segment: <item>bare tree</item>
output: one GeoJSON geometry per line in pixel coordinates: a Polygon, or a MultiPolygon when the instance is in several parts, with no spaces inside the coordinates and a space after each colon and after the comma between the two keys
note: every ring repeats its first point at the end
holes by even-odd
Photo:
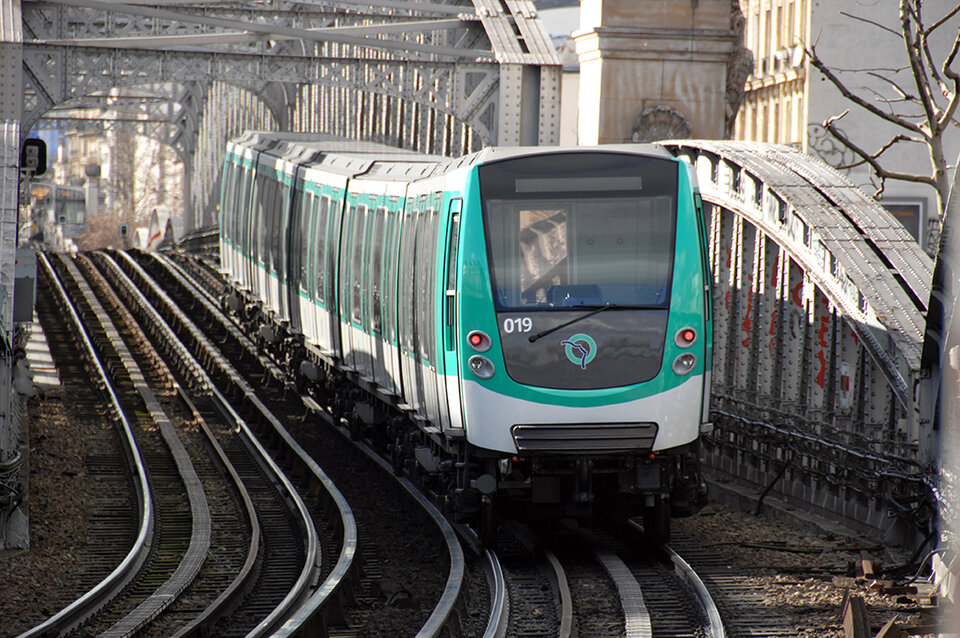
{"type": "Polygon", "coordinates": [[[947,56],[939,65],[931,53],[930,40],[932,34],[960,11],[960,5],[954,8],[927,29],[922,14],[923,0],[899,0],[900,32],[867,19],[846,14],[850,18],[869,23],[901,39],[907,55],[913,87],[901,86],[893,73],[868,72],[885,83],[895,92],[897,98],[868,100],[850,90],[826,62],[817,55],[815,45],[804,49],[812,64],[850,101],[903,131],[884,143],[878,150],[871,152],[845,134],[837,124],[850,110],[826,120],[823,125],[836,139],[860,158],[857,162],[836,168],[843,169],[868,164],[879,182],[875,197],[881,197],[886,179],[901,180],[930,185],[936,190],[939,217],[942,221],[949,195],[948,163],[944,155],[943,137],[949,126],[958,124],[954,120],[960,99],[960,73],[952,68],[960,48],[960,29],[947,56]],[[926,145],[932,170],[925,174],[901,172],[885,168],[882,155],[898,143],[917,143],[926,145]]]}

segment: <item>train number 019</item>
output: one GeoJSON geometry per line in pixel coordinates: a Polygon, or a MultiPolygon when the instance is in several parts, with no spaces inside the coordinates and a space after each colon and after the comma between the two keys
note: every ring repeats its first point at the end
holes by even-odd
{"type": "Polygon", "coordinates": [[[531,317],[522,317],[520,318],[506,318],[503,322],[503,332],[507,334],[515,332],[530,332],[533,327],[533,322],[531,317]]]}

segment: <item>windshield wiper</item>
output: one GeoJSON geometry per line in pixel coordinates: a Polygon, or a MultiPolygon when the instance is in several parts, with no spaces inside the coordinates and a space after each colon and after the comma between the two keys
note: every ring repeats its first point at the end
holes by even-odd
{"type": "Polygon", "coordinates": [[[534,342],[541,338],[550,334],[560,329],[607,310],[618,307],[617,305],[611,303],[596,309],[586,314],[576,317],[573,319],[561,324],[538,333],[529,337],[529,342],[534,342]]]}

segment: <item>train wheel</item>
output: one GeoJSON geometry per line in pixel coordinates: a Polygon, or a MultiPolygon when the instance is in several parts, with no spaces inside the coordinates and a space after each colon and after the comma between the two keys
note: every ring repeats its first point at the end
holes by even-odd
{"type": "Polygon", "coordinates": [[[659,546],[668,543],[670,539],[671,529],[670,507],[663,499],[658,497],[655,503],[652,507],[645,507],[643,513],[643,523],[645,539],[650,545],[659,546]]]}

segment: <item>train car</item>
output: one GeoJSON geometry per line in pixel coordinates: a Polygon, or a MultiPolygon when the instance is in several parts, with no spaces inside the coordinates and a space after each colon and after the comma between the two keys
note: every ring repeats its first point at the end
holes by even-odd
{"type": "Polygon", "coordinates": [[[356,435],[371,439],[397,466],[427,486],[455,519],[476,522],[485,539],[493,536],[498,515],[610,519],[640,516],[653,543],[669,537],[670,515],[690,508],[702,489],[698,458],[699,432],[708,426],[712,332],[706,227],[694,170],[656,144],[567,148],[490,148],[455,160],[311,134],[249,133],[229,145],[223,172],[220,217],[222,270],[234,285],[227,303],[264,341],[276,344],[305,390],[348,418],[356,435]]]}

